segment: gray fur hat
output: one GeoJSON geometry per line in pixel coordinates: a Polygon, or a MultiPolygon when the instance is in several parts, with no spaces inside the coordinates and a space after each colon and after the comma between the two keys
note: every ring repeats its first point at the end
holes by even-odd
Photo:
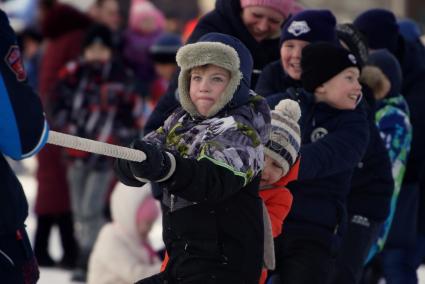
{"type": "Polygon", "coordinates": [[[224,68],[230,72],[230,80],[228,85],[217,103],[210,110],[206,117],[211,117],[215,115],[227,105],[232,99],[245,75],[241,71],[241,61],[237,49],[231,45],[233,38],[225,35],[219,34],[220,35],[215,42],[214,37],[210,37],[208,41],[199,41],[195,43],[185,45],[178,50],[176,57],[177,64],[181,69],[178,80],[178,90],[181,107],[193,116],[201,116],[190,98],[189,90],[190,82],[190,73],[193,68],[211,64],[224,68]],[[228,42],[222,41],[221,38],[232,39],[228,42]]]}

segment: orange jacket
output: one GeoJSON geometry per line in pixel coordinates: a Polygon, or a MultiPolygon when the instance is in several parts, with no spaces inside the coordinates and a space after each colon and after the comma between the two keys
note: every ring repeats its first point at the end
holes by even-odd
{"type": "Polygon", "coordinates": [[[264,187],[260,189],[259,194],[266,206],[270,219],[272,227],[272,234],[274,238],[278,236],[282,231],[282,225],[291,208],[292,203],[293,199],[292,195],[289,190],[285,186],[290,182],[296,180],[298,176],[299,166],[299,158],[287,175],[283,177],[277,182],[270,186],[264,187]]]}

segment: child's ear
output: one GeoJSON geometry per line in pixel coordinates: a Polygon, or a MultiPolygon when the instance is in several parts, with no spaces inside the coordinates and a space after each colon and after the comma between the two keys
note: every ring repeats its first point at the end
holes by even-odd
{"type": "Polygon", "coordinates": [[[316,88],[315,91],[316,94],[322,95],[326,93],[326,89],[324,84],[322,84],[316,88]]]}

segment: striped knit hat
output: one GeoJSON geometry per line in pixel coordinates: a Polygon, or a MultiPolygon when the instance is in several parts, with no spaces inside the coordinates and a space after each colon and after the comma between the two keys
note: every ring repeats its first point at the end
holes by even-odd
{"type": "Polygon", "coordinates": [[[296,101],[288,99],[283,99],[279,103],[271,113],[271,128],[270,139],[265,148],[265,154],[279,163],[282,168],[285,176],[287,174],[297,159],[301,144],[300,129],[298,122],[301,115],[300,107],[296,101]]]}

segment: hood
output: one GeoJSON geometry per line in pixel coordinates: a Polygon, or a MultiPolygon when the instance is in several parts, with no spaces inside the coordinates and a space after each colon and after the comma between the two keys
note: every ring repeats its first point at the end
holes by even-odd
{"type": "Polygon", "coordinates": [[[150,195],[151,190],[151,186],[149,183],[140,188],[128,187],[120,183],[119,182],[112,194],[111,199],[111,212],[113,221],[117,223],[129,234],[135,238],[140,238],[139,234],[138,234],[136,225],[137,211],[139,206],[146,197],[150,195]]]}
{"type": "Polygon", "coordinates": [[[90,18],[76,9],[68,5],[58,3],[48,10],[41,24],[41,28],[43,36],[47,38],[56,38],[69,32],[76,30],[83,30],[87,28],[92,22],[90,18]]]}
{"type": "Polygon", "coordinates": [[[250,95],[251,76],[253,67],[253,60],[250,52],[244,44],[238,39],[232,36],[219,33],[208,33],[201,37],[196,43],[188,44],[179,49],[176,58],[178,64],[181,69],[179,76],[178,88],[180,101],[182,106],[187,112],[193,116],[201,117],[197,111],[190,98],[189,91],[190,70],[195,67],[211,64],[222,67],[230,72],[231,76],[230,82],[217,103],[210,111],[207,117],[213,117],[220,111],[238,107],[248,102],[250,95]]]}

